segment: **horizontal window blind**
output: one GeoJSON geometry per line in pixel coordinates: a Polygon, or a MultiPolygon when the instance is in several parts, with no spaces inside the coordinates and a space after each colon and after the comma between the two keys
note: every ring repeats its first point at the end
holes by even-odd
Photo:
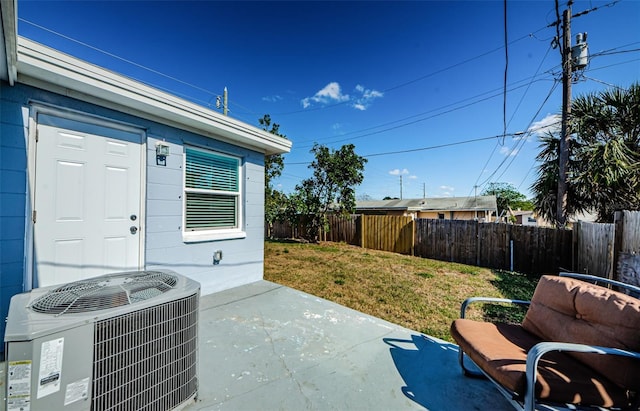
{"type": "Polygon", "coordinates": [[[221,191],[237,192],[239,183],[238,174],[239,163],[238,159],[207,152],[187,148],[186,165],[186,187],[190,188],[221,191]]]}
{"type": "Polygon", "coordinates": [[[239,167],[240,159],[192,148],[186,148],[185,171],[185,231],[212,230],[221,229],[238,228],[239,202],[239,167]]]}
{"type": "Polygon", "coordinates": [[[236,215],[237,205],[236,197],[228,196],[222,196],[214,194],[191,193],[186,192],[186,228],[189,230],[197,230],[217,228],[224,228],[237,227],[237,219],[236,215]]]}

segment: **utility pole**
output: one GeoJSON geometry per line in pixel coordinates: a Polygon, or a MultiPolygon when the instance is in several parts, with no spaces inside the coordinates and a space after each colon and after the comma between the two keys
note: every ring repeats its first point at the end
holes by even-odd
{"type": "Polygon", "coordinates": [[[227,116],[228,114],[228,92],[227,87],[224,87],[223,94],[223,115],[227,116]]]}
{"type": "Polygon", "coordinates": [[[400,200],[404,199],[403,198],[403,184],[402,175],[398,176],[400,177],[400,200]]]}
{"type": "Polygon", "coordinates": [[[426,199],[426,183],[423,183],[423,199],[426,199]]]}
{"type": "Polygon", "coordinates": [[[223,112],[223,115],[227,116],[228,114],[228,92],[227,87],[224,87],[222,99],[219,95],[216,98],[216,108],[218,109],[222,108],[223,112]]]}
{"type": "Polygon", "coordinates": [[[477,206],[478,208],[477,197],[477,191],[478,185],[474,185],[474,195],[475,203],[474,207],[475,211],[475,221],[479,220],[478,219],[478,213],[477,206]]]}
{"type": "Polygon", "coordinates": [[[563,228],[566,224],[567,188],[568,164],[569,156],[570,135],[569,128],[569,117],[571,113],[571,86],[572,82],[571,37],[571,9],[572,1],[568,1],[568,7],[563,14],[563,24],[562,59],[562,83],[563,89],[561,131],[560,140],[559,169],[556,212],[556,225],[563,228]]]}

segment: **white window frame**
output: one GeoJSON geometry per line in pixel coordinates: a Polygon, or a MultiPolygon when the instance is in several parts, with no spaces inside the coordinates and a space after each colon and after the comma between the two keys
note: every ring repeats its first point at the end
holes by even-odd
{"type": "Polygon", "coordinates": [[[227,154],[214,150],[189,145],[184,147],[183,164],[183,200],[182,211],[183,217],[182,234],[184,242],[197,242],[244,238],[246,237],[243,218],[244,212],[243,165],[242,157],[227,154]],[[238,167],[238,191],[233,193],[220,191],[196,189],[187,187],[187,150],[199,151],[217,156],[229,158],[237,161],[238,167]],[[187,216],[187,193],[209,193],[233,196],[236,198],[236,217],[237,227],[229,228],[216,228],[201,230],[188,230],[186,226],[187,216]]]}

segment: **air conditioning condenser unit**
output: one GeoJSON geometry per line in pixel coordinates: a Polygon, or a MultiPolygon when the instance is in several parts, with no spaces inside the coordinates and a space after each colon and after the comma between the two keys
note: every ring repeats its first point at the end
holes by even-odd
{"type": "Polygon", "coordinates": [[[169,270],[115,273],[58,286],[44,287],[14,296],[11,301],[5,334],[6,378],[6,411],[47,410],[73,411],[80,410],[169,410],[183,407],[197,396],[197,337],[200,284],[169,270]]]}

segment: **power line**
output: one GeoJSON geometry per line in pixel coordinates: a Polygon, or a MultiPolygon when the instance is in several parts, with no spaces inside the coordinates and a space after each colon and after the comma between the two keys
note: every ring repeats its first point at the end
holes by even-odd
{"type": "MultiPolygon", "coordinates": [[[[458,67],[491,54],[502,49],[505,46],[501,46],[478,55],[461,61],[429,73],[414,79],[392,86],[382,90],[383,93],[399,89],[426,79],[458,67]]],[[[304,112],[315,111],[341,106],[349,103],[351,101],[347,100],[327,105],[280,113],[274,113],[274,115],[287,115],[296,114],[304,112]]],[[[524,39],[534,37],[534,34],[546,29],[546,26],[540,28],[533,32],[522,36],[507,44],[511,45],[524,39]]]]}
{"type": "Polygon", "coordinates": [[[507,18],[507,0],[503,0],[504,8],[504,40],[505,58],[505,62],[503,82],[503,142],[506,135],[507,123],[506,115],[507,105],[507,81],[509,61],[508,48],[508,41],[507,18]]]}
{"type": "Polygon", "coordinates": [[[609,87],[615,88],[619,90],[625,90],[624,88],[607,82],[590,77],[583,75],[582,77],[585,79],[597,82],[605,85],[609,87]]]}
{"type": "Polygon", "coordinates": [[[640,44],[640,42],[631,42],[633,43],[628,43],[624,45],[619,46],[609,49],[603,50],[597,53],[593,53],[590,57],[605,55],[611,52],[615,51],[621,48],[626,47],[632,46],[638,44],[640,44]]]}
{"type": "MultiPolygon", "coordinates": [[[[523,101],[528,92],[531,85],[533,81],[538,74],[552,47],[549,45],[545,54],[539,64],[526,89],[520,99],[510,119],[508,124],[510,124],[523,101]]],[[[489,157],[482,168],[480,169],[480,173],[477,178],[473,186],[476,187],[484,171],[496,152],[498,147],[501,146],[500,141],[497,141],[495,147],[493,148],[489,157]]],[[[469,197],[473,190],[473,189],[469,193],[469,197]]]]}
{"type": "Polygon", "coordinates": [[[444,144],[420,148],[403,150],[395,151],[383,152],[365,155],[361,156],[366,158],[389,155],[402,154],[413,152],[430,150],[448,147],[465,144],[497,138],[502,136],[500,134],[495,136],[485,137],[479,138],[444,144]]]}
{"type": "MultiPolygon", "coordinates": [[[[389,155],[402,154],[413,152],[430,150],[448,147],[465,144],[477,142],[487,140],[494,139],[502,137],[502,134],[491,136],[478,138],[449,143],[419,148],[403,150],[374,153],[361,156],[366,158],[389,155]]],[[[285,165],[301,165],[308,164],[311,162],[296,162],[292,163],[285,163],[285,165]]],[[[506,134],[509,136],[514,136],[518,134],[506,134]]]]}
{"type": "MultiPolygon", "coordinates": [[[[513,149],[509,156],[511,160],[502,172],[495,180],[500,180],[505,173],[510,167],[517,156],[520,152],[525,143],[532,133],[531,131],[528,131],[526,136],[522,138],[519,142],[520,148],[517,143],[514,152],[513,149]]],[[[532,118],[528,125],[527,130],[529,130],[535,119],[539,114],[542,109],[552,94],[556,87],[557,87],[558,83],[555,83],[542,103],[537,111],[532,118]]]]}
{"type": "MultiPolygon", "coordinates": [[[[459,103],[460,102],[454,103],[434,109],[415,115],[373,127],[361,130],[343,134],[340,139],[329,141],[333,144],[345,141],[350,141],[378,134],[415,124],[421,122],[469,107],[476,104],[483,102],[502,95],[502,91],[498,92],[488,96],[457,107],[452,108],[426,117],[411,121],[395,126],[349,138],[341,138],[346,135],[355,134],[368,130],[375,129],[383,126],[397,123],[412,118],[419,117],[432,112],[440,110],[445,107],[448,107],[459,103]]],[[[521,86],[511,88],[507,91],[514,91],[527,86],[525,85],[519,85],[521,86]]],[[[303,148],[312,147],[312,145],[307,145],[303,146],[299,146],[299,148],[303,148]]],[[[477,95],[480,96],[487,94],[488,92],[477,95]]],[[[470,100],[469,99],[465,99],[461,101],[461,102],[470,100]]],[[[500,88],[492,90],[493,91],[500,90],[500,88]]],[[[537,80],[538,81],[542,81],[542,79],[537,80]]]]}
{"type": "Polygon", "coordinates": [[[636,59],[628,60],[626,61],[613,64],[595,68],[590,68],[589,71],[595,71],[604,69],[621,65],[632,63],[638,61],[640,61],[640,57],[636,59]]]}
{"type": "Polygon", "coordinates": [[[544,56],[537,68],[535,74],[531,77],[531,81],[528,83],[527,87],[519,101],[509,121],[508,125],[510,124],[528,92],[531,85],[533,84],[535,77],[537,77],[540,70],[549,53],[552,48],[549,46],[546,51],[544,56]]]}
{"type": "Polygon", "coordinates": [[[573,15],[573,18],[579,17],[588,14],[601,8],[608,7],[612,7],[620,1],[621,0],[616,0],[614,1],[609,3],[602,6],[600,6],[594,7],[588,10],[583,11],[573,15]]]}
{"type": "Polygon", "coordinates": [[[17,19],[40,29],[56,35],[81,45],[127,63],[151,72],[158,75],[188,86],[193,88],[215,96],[218,94],[211,91],[169,75],[163,73],[154,69],[145,66],[128,59],[119,56],[91,45],[45,27],[30,21],[23,18],[19,18],[17,19]]]}
{"type": "Polygon", "coordinates": [[[640,48],[635,48],[637,49],[626,50],[614,51],[610,52],[602,53],[595,54],[590,56],[590,58],[597,57],[613,55],[618,54],[623,54],[632,52],[636,52],[640,51],[640,48]]]}
{"type": "MultiPolygon", "coordinates": [[[[501,179],[502,177],[511,166],[517,156],[521,151],[522,147],[534,131],[528,131],[526,136],[521,139],[519,148],[517,143],[514,149],[518,151],[512,151],[507,158],[511,157],[511,161],[509,163],[504,169],[500,175],[496,179],[496,181],[501,179]]],[[[556,87],[557,87],[558,83],[555,83],[552,87],[549,93],[537,111],[532,118],[527,128],[529,130],[535,119],[539,114],[542,109],[552,94],[556,87]]]]}
{"type": "MultiPolygon", "coordinates": [[[[491,90],[448,104],[432,109],[406,117],[400,119],[359,130],[354,131],[342,134],[341,138],[348,135],[357,134],[361,132],[372,130],[382,127],[397,123],[424,115],[456,105],[491,93],[501,90],[501,88],[496,88],[491,90]]],[[[519,80],[511,84],[512,86],[525,81],[530,80],[529,86],[534,82],[535,76],[519,80]]],[[[303,140],[299,141],[301,143],[315,141],[331,138],[335,136],[329,136],[324,138],[303,140]]],[[[509,91],[516,90],[521,87],[510,89],[509,91]]],[[[495,94],[489,97],[495,97],[501,94],[495,94]]],[[[345,140],[339,140],[334,142],[347,141],[345,140]]],[[[541,81],[542,79],[536,80],[541,81]]]]}
{"type": "MultiPolygon", "coordinates": [[[[527,127],[526,135],[519,141],[517,142],[511,150],[505,157],[491,175],[481,183],[480,182],[479,186],[484,186],[490,181],[491,181],[500,169],[506,162],[509,157],[516,157],[511,155],[513,153],[518,154],[515,151],[519,145],[523,145],[524,143],[532,133],[538,130],[531,129],[531,126],[542,109],[550,97],[557,86],[559,82],[554,82],[549,92],[544,100],[530,121],[527,127]]],[[[514,159],[512,159],[499,178],[500,178],[513,162],[514,159]]],[[[558,123],[547,125],[541,128],[545,128],[558,123]]]]}

